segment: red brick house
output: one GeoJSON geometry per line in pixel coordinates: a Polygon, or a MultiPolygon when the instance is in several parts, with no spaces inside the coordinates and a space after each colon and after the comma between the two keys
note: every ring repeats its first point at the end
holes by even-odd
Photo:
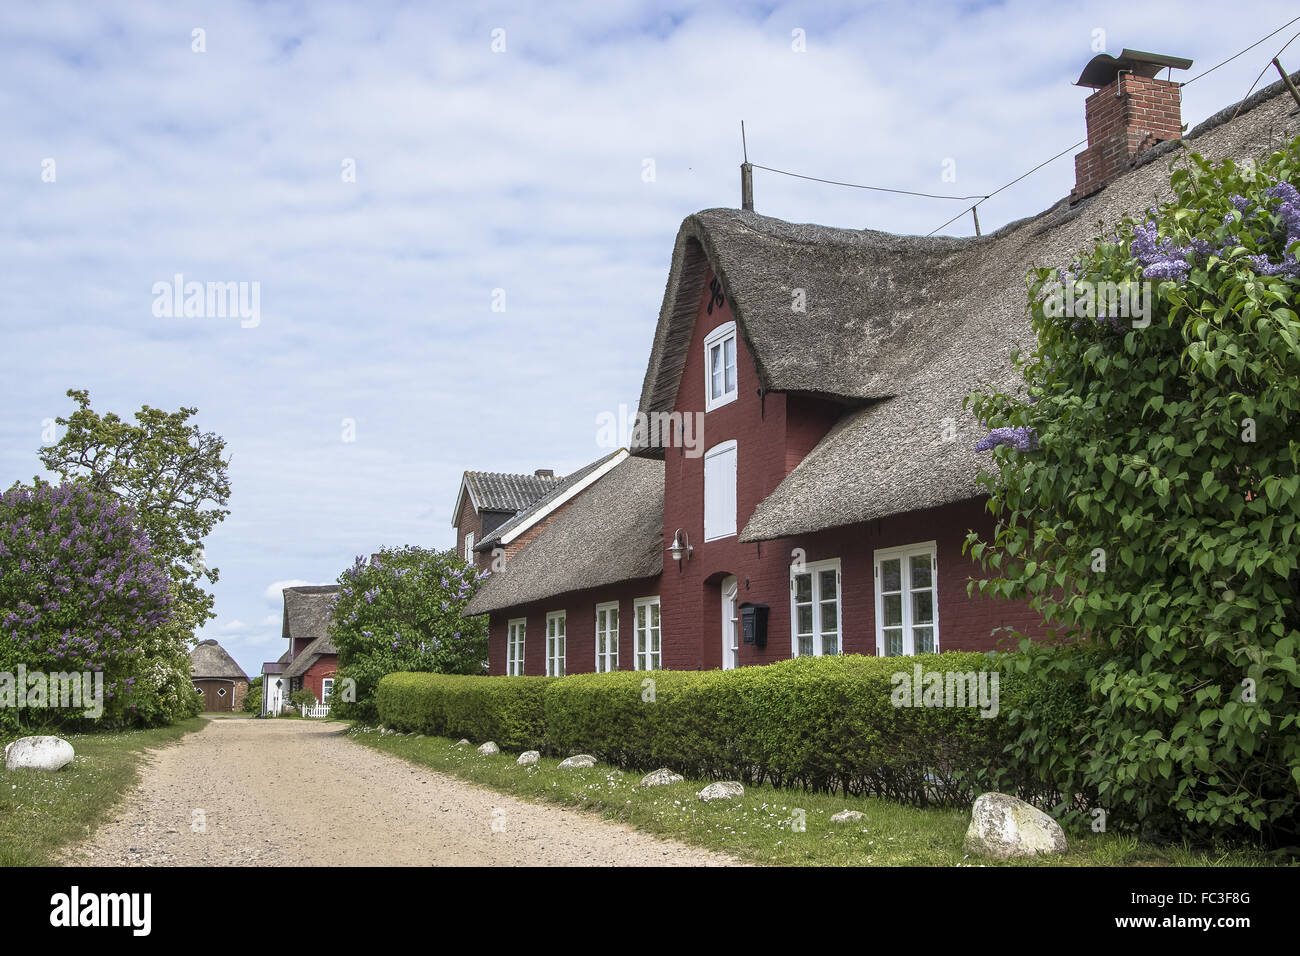
{"type": "MultiPolygon", "coordinates": [[[[985,432],[962,403],[980,385],[1016,386],[1011,350],[1033,347],[1024,277],[1031,266],[1062,266],[1108,225],[1168,194],[1168,165],[1182,122],[1150,118],[1144,100],[1178,87],[1153,78],[1156,70],[1188,62],[1125,51],[1120,58],[1097,57],[1079,81],[1100,88],[1087,102],[1090,147],[1080,158],[1076,191],[1044,212],[978,238],[928,238],[788,223],[743,210],[711,209],[686,217],[678,233],[640,399],[641,433],[621,460],[484,583],[468,612],[489,614],[491,674],[558,674],[615,669],[704,669],[766,663],[801,655],[994,649],[1005,627],[1040,635],[1043,627],[1027,605],[969,597],[966,587],[976,569],[961,551],[967,532],[993,529],[975,476],[986,457],[973,449],[985,432]]],[[[1280,83],[1202,124],[1187,136],[1189,146],[1212,159],[1252,157],[1300,129],[1280,83]]]]}
{"type": "Polygon", "coordinates": [[[517,516],[534,502],[550,493],[560,481],[550,469],[539,469],[532,475],[465,471],[453,511],[452,527],[457,531],[456,550],[467,562],[481,562],[481,558],[475,556],[476,547],[491,533],[517,516]]]}
{"type": "Polygon", "coordinates": [[[338,585],[292,587],[283,589],[284,605],[281,636],[288,641],[288,648],[278,661],[265,663],[262,668],[263,682],[263,713],[275,713],[285,708],[292,693],[305,688],[311,691],[319,702],[325,703],[333,689],[334,678],[338,668],[338,652],[328,633],[330,609],[338,593],[338,585]]]}

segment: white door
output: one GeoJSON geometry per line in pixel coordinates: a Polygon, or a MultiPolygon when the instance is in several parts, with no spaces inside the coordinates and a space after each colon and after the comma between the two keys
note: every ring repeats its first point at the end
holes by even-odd
{"type": "Polygon", "coordinates": [[[722,583],[722,669],[733,669],[738,665],[739,647],[739,624],[737,603],[738,593],[737,579],[733,576],[725,579],[722,583]]]}

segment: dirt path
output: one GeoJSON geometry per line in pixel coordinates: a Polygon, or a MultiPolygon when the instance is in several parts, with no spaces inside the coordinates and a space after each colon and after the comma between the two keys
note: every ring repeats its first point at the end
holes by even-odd
{"type": "Polygon", "coordinates": [[[232,865],[725,865],[736,861],[718,854],[668,841],[577,811],[529,803],[406,762],[346,739],[343,724],[325,721],[219,719],[179,743],[150,753],[139,785],[92,838],[65,854],[66,864],[107,866],[232,865]],[[203,832],[195,832],[196,811],[202,812],[203,832]]]}

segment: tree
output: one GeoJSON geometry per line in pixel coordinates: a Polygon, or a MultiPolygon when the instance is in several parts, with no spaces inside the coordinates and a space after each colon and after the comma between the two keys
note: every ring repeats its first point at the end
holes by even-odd
{"type": "MultiPolygon", "coordinates": [[[[1062,640],[1086,646],[1090,653],[1035,653],[1024,661],[1083,678],[1091,698],[1072,750],[1076,778],[1095,791],[1109,818],[1172,834],[1197,836],[1254,831],[1276,842],[1295,841],[1300,811],[1300,425],[1300,193],[1300,139],[1256,165],[1212,164],[1191,153],[1170,176],[1175,197],[1138,220],[1127,219],[1064,270],[1035,269],[1029,276],[1030,310],[1038,347],[1017,360],[1025,383],[1019,394],[973,394],[972,407],[993,430],[980,446],[992,449],[992,469],[982,477],[997,523],[991,541],[971,535],[967,547],[992,575],[974,586],[987,595],[1029,598],[1062,640]],[[1130,306],[1148,292],[1148,315],[1130,306]]],[[[1021,760],[1060,760],[1060,743],[1032,733],[1021,739],[1021,760]]]]}
{"type": "MultiPolygon", "coordinates": [[[[171,639],[166,625],[173,611],[169,578],[150,552],[146,535],[137,525],[136,516],[114,496],[77,481],[55,486],[39,481],[32,487],[16,485],[0,495],[0,671],[10,680],[22,668],[48,691],[39,701],[25,686],[26,709],[16,699],[0,709],[0,724],[79,725],[89,719],[111,726],[166,723],[196,713],[186,646],[171,639]],[[91,675],[91,687],[80,686],[80,707],[53,699],[51,675],[66,685],[68,675],[91,675]],[[86,715],[96,709],[87,698],[102,693],[102,715],[86,715]]],[[[0,694],[18,692],[17,686],[3,686],[0,694]]]]}
{"type": "Polygon", "coordinates": [[[330,701],[334,715],[372,721],[378,718],[374,697],[380,677],[396,671],[421,671],[454,674],[485,674],[487,659],[487,627],[483,617],[464,618],[463,613],[482,577],[451,550],[437,551],[408,547],[383,550],[368,564],[361,557],[339,576],[340,593],[331,611],[330,633],[339,653],[336,689],[330,701]]]}
{"type": "Polygon", "coordinates": [[[112,491],[129,506],[148,535],[152,553],[163,563],[176,587],[174,622],[190,633],[213,616],[213,599],[202,584],[218,580],[218,570],[205,566],[201,541],[228,514],[229,484],[224,439],[189,422],[198,409],[186,407],[170,413],[144,405],[130,423],[111,413],[101,416],[91,408],[88,391],[71,389],[67,393],[79,406],[70,416],[55,419],[66,430],[57,443],[39,450],[42,465],[65,480],[84,478],[97,489],[112,491]]]}
{"type": "Polygon", "coordinates": [[[261,712],[263,697],[263,675],[251,679],[243,704],[243,712],[256,714],[261,712]]]}

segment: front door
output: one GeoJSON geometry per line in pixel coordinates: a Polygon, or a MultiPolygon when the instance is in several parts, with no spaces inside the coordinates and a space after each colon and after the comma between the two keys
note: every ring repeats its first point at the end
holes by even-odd
{"type": "Polygon", "coordinates": [[[739,650],[739,625],[737,604],[738,592],[737,579],[733,576],[725,579],[722,583],[722,611],[721,615],[722,633],[722,669],[732,669],[738,666],[739,650]]]}

